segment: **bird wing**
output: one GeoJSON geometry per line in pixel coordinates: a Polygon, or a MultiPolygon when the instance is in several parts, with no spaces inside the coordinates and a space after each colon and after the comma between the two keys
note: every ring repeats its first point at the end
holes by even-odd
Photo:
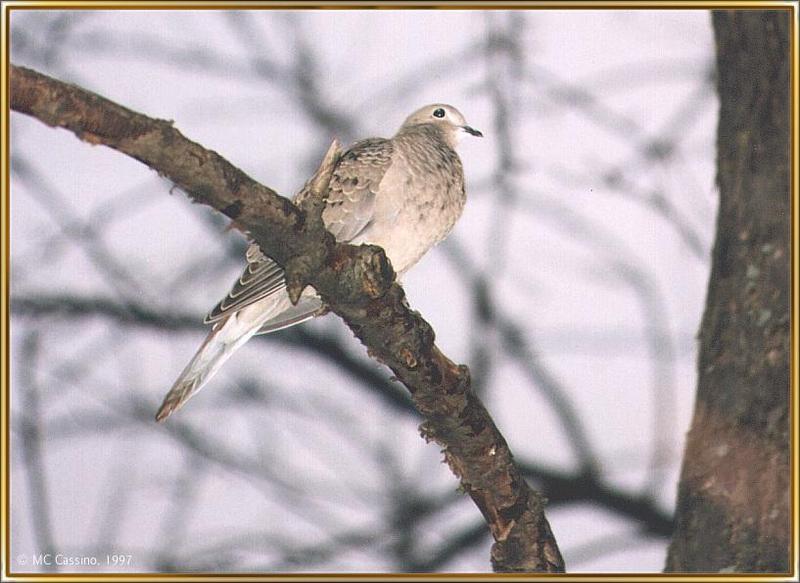
{"type": "Polygon", "coordinates": [[[392,161],[393,146],[391,140],[379,138],[372,138],[358,142],[343,154],[332,175],[326,205],[322,216],[326,227],[338,241],[348,242],[353,240],[369,226],[374,216],[376,197],[379,191],[381,182],[392,161]]]}
{"type": "Polygon", "coordinates": [[[242,274],[229,292],[209,313],[205,319],[205,323],[211,323],[216,322],[245,307],[277,292],[285,288],[284,271],[272,259],[264,255],[257,244],[251,242],[246,253],[247,263],[242,274]]]}
{"type": "MultiPolygon", "coordinates": [[[[376,197],[382,179],[391,162],[392,141],[380,138],[373,138],[358,142],[343,154],[332,175],[323,219],[328,229],[338,241],[350,241],[365,230],[373,218],[376,197]]],[[[251,243],[246,253],[247,265],[229,293],[206,315],[205,324],[219,321],[249,305],[285,290],[284,270],[263,253],[257,244],[251,243]]]]}

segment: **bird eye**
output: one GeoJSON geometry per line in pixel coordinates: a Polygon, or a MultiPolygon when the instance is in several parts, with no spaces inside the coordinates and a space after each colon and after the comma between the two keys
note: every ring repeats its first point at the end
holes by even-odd
{"type": "Polygon", "coordinates": [[[434,117],[441,118],[445,117],[445,110],[442,108],[436,108],[438,109],[434,110],[433,115],[434,117]]]}

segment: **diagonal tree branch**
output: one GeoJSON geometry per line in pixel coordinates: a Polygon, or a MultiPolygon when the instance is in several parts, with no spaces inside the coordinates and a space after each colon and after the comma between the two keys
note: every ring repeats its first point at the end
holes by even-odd
{"type": "Polygon", "coordinates": [[[26,68],[10,65],[9,72],[11,109],[35,117],[49,126],[66,128],[88,143],[106,145],[136,159],[165,176],[197,202],[211,206],[232,219],[235,224],[286,270],[287,281],[298,286],[313,285],[331,310],[341,316],[373,357],[387,365],[410,391],[415,405],[425,419],[421,430],[424,437],[441,445],[450,467],[482,513],[496,542],[490,554],[495,571],[563,572],[563,560],[544,514],[544,498],[527,485],[506,442],[480,401],[471,390],[468,368],[454,363],[436,348],[432,327],[410,307],[382,248],[337,244],[319,220],[306,220],[306,214],[281,195],[258,183],[217,154],[184,137],[169,121],[149,118],[74,85],[69,85],[26,68]]]}

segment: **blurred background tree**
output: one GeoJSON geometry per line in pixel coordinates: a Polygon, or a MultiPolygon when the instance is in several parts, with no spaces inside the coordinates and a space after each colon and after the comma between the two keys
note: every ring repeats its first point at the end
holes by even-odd
{"type": "Polygon", "coordinates": [[[718,88],[721,102],[717,146],[720,204],[707,303],[700,333],[698,394],[682,470],[676,522],[667,567],[671,571],[788,572],[790,553],[790,489],[789,446],[790,272],[788,268],[790,218],[789,11],[716,11],[713,20],[717,49],[718,88]]]}

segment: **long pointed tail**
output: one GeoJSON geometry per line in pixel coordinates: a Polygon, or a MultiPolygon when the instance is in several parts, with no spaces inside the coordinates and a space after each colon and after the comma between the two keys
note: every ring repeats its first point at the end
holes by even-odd
{"type": "Polygon", "coordinates": [[[256,333],[267,333],[300,323],[314,316],[322,304],[316,297],[303,298],[293,307],[287,295],[267,298],[244,308],[216,324],[194,356],[184,369],[166,396],[156,415],[156,421],[163,421],[180,408],[209,381],[233,353],[256,333]]]}
{"type": "Polygon", "coordinates": [[[242,322],[238,321],[237,314],[233,315],[220,323],[210,332],[197,352],[184,369],[166,396],[156,415],[156,420],[162,422],[179,409],[195,394],[204,386],[234,352],[259,330],[261,321],[249,322],[243,326],[242,322]]]}

